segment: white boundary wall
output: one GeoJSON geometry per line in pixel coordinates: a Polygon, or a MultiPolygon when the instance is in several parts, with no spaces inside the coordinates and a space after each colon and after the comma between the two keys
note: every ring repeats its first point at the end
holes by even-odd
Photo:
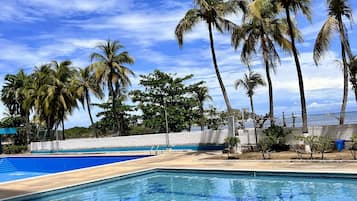
{"type": "MultiPolygon", "coordinates": [[[[149,134],[147,135],[142,135],[124,136],[114,137],[94,138],[90,138],[70,139],[62,141],[54,141],[36,142],[32,142],[30,146],[31,151],[46,151],[69,150],[84,149],[107,148],[128,147],[147,146],[166,145],[166,134],[149,134]]],[[[200,132],[202,131],[192,132],[170,133],[169,136],[170,145],[179,145],[202,144],[222,144],[227,136],[227,130],[222,130],[214,131],[206,130],[208,131],[200,132]]]]}
{"type": "MultiPolygon", "coordinates": [[[[146,135],[123,136],[117,137],[91,138],[69,139],[68,140],[60,141],[32,142],[30,146],[31,151],[48,151],[67,150],[86,149],[105,148],[128,147],[166,145],[166,134],[150,134],[146,135]]],[[[199,131],[192,132],[170,133],[169,136],[170,145],[177,145],[210,144],[223,144],[225,139],[228,135],[227,130],[223,130],[213,131],[207,130],[203,132],[199,131]]],[[[329,126],[309,127],[309,135],[325,136],[329,136],[333,139],[341,139],[350,140],[352,134],[357,134],[357,124],[347,125],[342,127],[338,126],[329,126]]],[[[239,137],[242,145],[251,144],[255,144],[255,140],[254,129],[238,130],[239,137]]],[[[301,128],[292,129],[292,133],[287,137],[286,142],[289,144],[293,144],[297,143],[293,136],[301,134],[301,128]]],[[[262,130],[257,129],[258,139],[263,135],[262,130]]]]}

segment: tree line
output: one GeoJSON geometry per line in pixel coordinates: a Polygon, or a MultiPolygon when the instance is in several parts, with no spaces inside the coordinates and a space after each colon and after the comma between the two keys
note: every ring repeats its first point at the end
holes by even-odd
{"type": "MultiPolygon", "coordinates": [[[[178,132],[184,130],[190,130],[195,125],[199,125],[202,131],[206,127],[217,129],[221,125],[225,124],[225,113],[220,113],[213,106],[205,107],[205,102],[211,98],[203,81],[192,83],[193,74],[182,77],[156,70],[147,75],[140,75],[140,86],[144,89],[128,91],[128,87],[131,83],[131,78],[135,73],[127,66],[134,63],[134,58],[130,56],[128,52],[122,51],[123,45],[116,41],[109,40],[100,44],[96,47],[98,51],[90,55],[92,63],[84,68],[74,67],[71,61],[54,61],[34,68],[33,72],[27,74],[22,69],[16,74],[9,74],[5,76],[5,82],[1,91],[1,100],[8,109],[9,117],[4,118],[1,127],[20,127],[23,135],[28,140],[22,140],[22,143],[37,140],[35,135],[40,129],[45,130],[44,138],[53,140],[57,130],[62,130],[61,139],[65,139],[65,121],[73,112],[77,108],[81,106],[87,110],[91,123],[91,127],[95,132],[95,136],[104,135],[127,135],[134,132],[146,133],[178,132]],[[95,115],[100,119],[94,123],[92,115],[92,106],[100,108],[100,112],[95,115]],[[104,103],[92,103],[91,97],[95,97],[101,100],[108,98],[104,103]],[[129,105],[131,101],[134,105],[129,105]]],[[[239,115],[239,111],[235,112],[239,115]]]]}
{"type": "MultiPolygon", "coordinates": [[[[243,116],[241,112],[232,108],[220,72],[215,52],[213,31],[230,34],[233,49],[240,50],[242,63],[248,66],[249,73],[235,82],[236,88],[244,88],[250,100],[250,105],[254,116],[253,94],[257,87],[267,85],[269,94],[269,115],[270,123],[274,126],[274,103],[273,88],[271,77],[280,62],[279,50],[292,53],[296,67],[300,95],[301,113],[303,124],[302,132],[307,132],[307,116],[303,77],[296,43],[303,40],[294,20],[295,16],[300,12],[311,22],[311,0],[256,0],[252,1],[244,0],[195,0],[193,8],[188,10],[176,27],[175,33],[179,46],[183,46],[185,34],[201,21],[207,24],[210,45],[214,69],[228,110],[220,114],[214,107],[204,108],[204,102],[210,99],[207,88],[203,82],[188,84],[193,75],[181,77],[156,70],[148,75],[140,75],[140,85],[145,89],[141,90],[126,91],[131,83],[131,77],[135,75],[129,66],[134,64],[134,59],[127,51],[123,51],[124,47],[119,41],[108,40],[98,45],[95,52],[90,55],[91,64],[84,68],[74,67],[70,60],[62,61],[54,61],[37,67],[28,75],[22,69],[16,74],[9,74],[5,76],[5,82],[1,92],[1,99],[7,108],[10,115],[21,117],[28,141],[34,129],[44,128],[48,136],[53,139],[53,132],[62,126],[62,138],[65,139],[64,130],[64,120],[77,108],[81,106],[88,111],[89,118],[97,136],[102,132],[112,132],[121,135],[128,134],[128,130],[135,125],[142,125],[156,132],[190,130],[194,124],[200,125],[202,131],[207,126],[215,129],[219,123],[223,124],[228,123],[223,119],[229,116],[239,117],[243,116]],[[262,76],[251,70],[250,66],[253,55],[261,55],[264,65],[266,82],[262,76]],[[226,18],[228,15],[242,13],[242,23],[238,25],[226,18]],[[94,122],[91,110],[93,105],[103,109],[97,115],[101,120],[94,122]],[[106,102],[93,104],[90,98],[94,96],[100,99],[109,98],[106,102]],[[137,105],[128,105],[128,99],[132,100],[137,105]]],[[[317,64],[328,48],[334,32],[338,33],[341,46],[341,59],[343,64],[344,86],[343,102],[341,108],[340,124],[344,122],[344,112],[346,108],[349,80],[353,88],[357,102],[357,59],[352,53],[347,32],[345,21],[352,19],[352,12],[347,0],[327,0],[328,12],[326,21],[318,34],[314,47],[314,59],[317,64]]],[[[259,128],[266,118],[256,116],[255,123],[259,128]]]]}
{"type": "MultiPolygon", "coordinates": [[[[298,55],[299,52],[295,43],[303,41],[302,35],[296,25],[295,18],[298,13],[302,13],[311,23],[311,0],[230,0],[226,1],[220,0],[194,0],[194,7],[188,10],[185,15],[179,22],[175,29],[175,33],[179,46],[182,47],[184,42],[184,35],[192,30],[199,22],[203,22],[207,25],[213,64],[221,89],[226,105],[228,113],[232,114],[232,108],[220,73],[215,51],[213,32],[215,30],[221,33],[229,33],[231,36],[231,42],[234,49],[240,49],[242,62],[250,67],[252,55],[260,54],[263,60],[268,85],[269,99],[269,119],[274,126],[274,109],[273,88],[271,80],[271,72],[275,72],[277,65],[280,61],[278,48],[284,52],[292,53],[296,67],[300,97],[301,113],[303,125],[302,132],[307,134],[308,130],[307,113],[303,76],[300,59],[298,55]],[[243,15],[241,25],[238,25],[226,17],[229,15],[238,13],[243,15]]],[[[355,93],[355,98],[357,103],[357,68],[356,63],[357,57],[353,56],[349,42],[345,20],[352,20],[352,10],[348,3],[348,0],[327,0],[327,19],[319,32],[314,45],[313,55],[317,66],[323,54],[327,51],[334,32],[338,33],[341,46],[341,59],[343,63],[344,85],[344,91],[341,109],[340,124],[344,124],[344,115],[347,103],[348,87],[348,80],[349,80],[355,93]]],[[[254,88],[246,84],[246,87],[253,89],[254,88]]],[[[252,93],[248,93],[250,98],[252,93]]]]}

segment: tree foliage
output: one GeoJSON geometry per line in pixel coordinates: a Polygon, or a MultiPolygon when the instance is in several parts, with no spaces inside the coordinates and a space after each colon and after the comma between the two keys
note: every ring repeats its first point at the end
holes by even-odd
{"type": "Polygon", "coordinates": [[[145,89],[141,90],[133,90],[130,94],[134,102],[138,104],[138,109],[140,109],[142,113],[142,119],[145,126],[153,129],[157,132],[166,132],[166,127],[165,112],[167,116],[168,126],[169,132],[178,132],[186,129],[190,130],[192,126],[193,122],[199,122],[201,118],[200,116],[200,112],[197,112],[205,99],[198,100],[198,96],[192,95],[192,90],[193,91],[201,86],[202,82],[196,83],[189,85],[185,82],[189,82],[193,75],[189,75],[182,77],[178,77],[174,74],[165,73],[158,70],[155,71],[147,75],[140,75],[141,81],[138,83],[145,89]]]}

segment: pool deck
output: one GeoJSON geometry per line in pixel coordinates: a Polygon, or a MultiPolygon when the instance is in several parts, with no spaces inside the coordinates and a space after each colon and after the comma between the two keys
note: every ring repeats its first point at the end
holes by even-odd
{"type": "MultiPolygon", "coordinates": [[[[200,169],[225,170],[239,170],[262,171],[301,172],[328,173],[344,173],[357,174],[357,161],[324,161],[320,162],[314,161],[279,161],[267,160],[263,161],[233,160],[215,160],[206,158],[221,154],[217,152],[167,152],[156,156],[106,165],[98,167],[94,167],[49,175],[17,181],[0,184],[0,200],[12,197],[17,196],[61,188],[80,184],[95,181],[135,172],[158,168],[200,169]]],[[[138,154],[148,154],[148,152],[135,153],[138,154]]],[[[107,155],[122,155],[124,154],[104,154],[107,155]]],[[[133,153],[126,153],[125,155],[133,155],[133,153]]]]}

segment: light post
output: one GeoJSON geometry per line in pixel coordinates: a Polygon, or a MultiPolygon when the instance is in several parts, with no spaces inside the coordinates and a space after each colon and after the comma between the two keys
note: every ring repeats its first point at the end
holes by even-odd
{"type": "Polygon", "coordinates": [[[166,107],[167,103],[166,105],[166,99],[164,99],[164,113],[165,117],[166,133],[166,148],[168,149],[170,147],[169,136],[169,132],[168,121],[168,117],[166,107]]]}

